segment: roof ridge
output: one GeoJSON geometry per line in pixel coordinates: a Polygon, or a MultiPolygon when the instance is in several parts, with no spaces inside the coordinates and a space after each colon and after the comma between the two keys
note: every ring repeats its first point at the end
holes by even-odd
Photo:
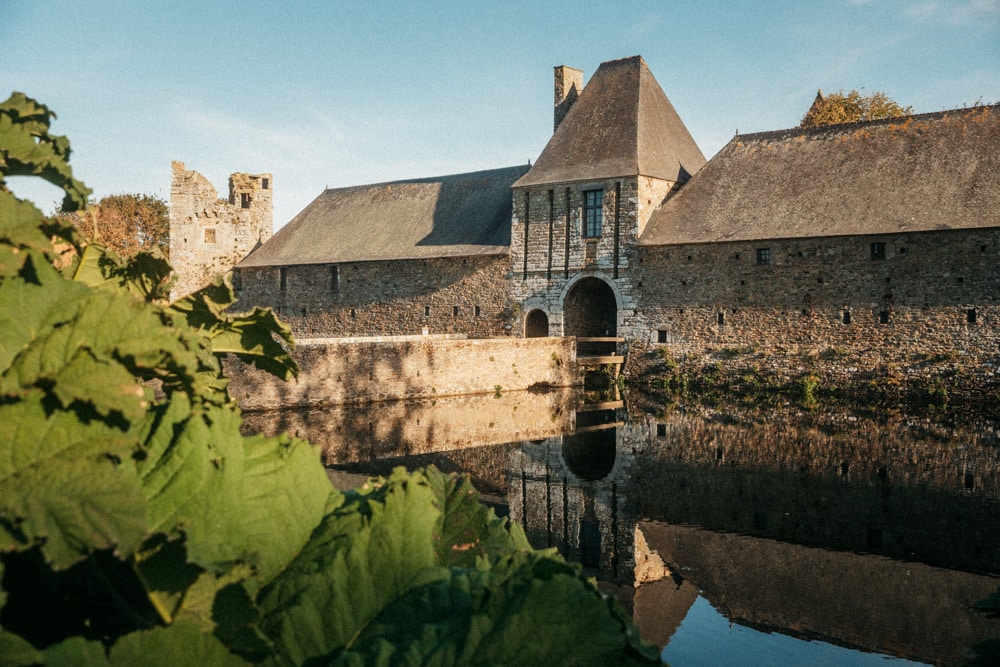
{"type": "Polygon", "coordinates": [[[909,120],[926,120],[943,118],[951,114],[976,112],[983,110],[1000,111],[1000,103],[986,105],[980,105],[916,114],[911,114],[888,118],[856,121],[823,125],[811,127],[799,127],[744,134],[736,133],[730,143],[734,140],[749,140],[790,137],[829,133],[836,130],[846,130],[905,122],[909,120]]]}
{"type": "Polygon", "coordinates": [[[325,187],[323,192],[339,190],[361,189],[392,185],[408,184],[429,183],[451,178],[468,177],[473,177],[480,174],[498,173],[520,169],[527,169],[531,166],[530,162],[522,164],[463,172],[453,173],[427,177],[417,177],[357,184],[337,187],[325,187]]]}

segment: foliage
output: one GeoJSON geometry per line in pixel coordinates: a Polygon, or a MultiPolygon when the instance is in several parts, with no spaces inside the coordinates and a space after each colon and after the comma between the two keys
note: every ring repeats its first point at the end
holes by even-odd
{"type": "Polygon", "coordinates": [[[66,191],[65,210],[86,205],[87,191],[68,168],[69,143],[48,133],[51,111],[21,94],[0,106],[0,399],[0,664],[301,664],[640,664],[656,662],[656,651],[642,643],[621,608],[554,553],[531,551],[522,532],[485,508],[466,479],[431,470],[409,473],[401,470],[346,495],[333,490],[311,445],[291,437],[241,436],[239,411],[228,394],[220,358],[229,352],[286,378],[295,373],[289,331],[267,311],[230,316],[231,288],[222,280],[172,305],[166,301],[170,268],[162,258],[142,251],[126,262],[99,243],[86,243],[74,226],[50,219],[9,192],[2,178],[13,173],[38,173],[66,191]]]}
{"type": "Polygon", "coordinates": [[[835,124],[891,118],[912,114],[912,106],[903,107],[880,91],[865,95],[863,87],[861,91],[852,89],[849,93],[844,93],[842,89],[837,92],[824,96],[820,91],[813,104],[802,120],[800,126],[804,128],[835,124]]]}
{"type": "Polygon", "coordinates": [[[167,202],[153,195],[135,193],[109,195],[89,205],[88,210],[65,214],[70,222],[77,225],[84,236],[98,241],[124,258],[130,258],[141,252],[157,249],[167,256],[169,252],[169,219],[167,202]]]}

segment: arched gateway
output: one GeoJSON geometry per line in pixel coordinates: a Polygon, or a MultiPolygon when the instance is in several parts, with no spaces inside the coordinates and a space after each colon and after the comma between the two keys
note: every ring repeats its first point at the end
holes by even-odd
{"type": "Polygon", "coordinates": [[[564,335],[582,337],[608,337],[617,335],[617,300],[613,289],[602,279],[595,277],[586,277],[578,281],[567,293],[564,304],[564,335]]]}

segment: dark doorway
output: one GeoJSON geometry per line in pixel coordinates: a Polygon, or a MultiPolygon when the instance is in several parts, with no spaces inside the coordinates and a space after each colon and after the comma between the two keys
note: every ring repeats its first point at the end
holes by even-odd
{"type": "Polygon", "coordinates": [[[548,316],[544,311],[535,309],[528,313],[525,322],[525,332],[524,334],[526,338],[543,337],[548,337],[549,327],[548,316]]]}
{"type": "Polygon", "coordinates": [[[610,286],[599,278],[589,277],[578,281],[567,295],[564,306],[564,335],[583,337],[605,337],[617,335],[617,303],[615,295],[610,286]]]}

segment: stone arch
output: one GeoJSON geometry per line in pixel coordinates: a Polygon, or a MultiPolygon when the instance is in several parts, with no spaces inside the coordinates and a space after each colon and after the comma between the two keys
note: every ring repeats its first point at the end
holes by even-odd
{"type": "Polygon", "coordinates": [[[618,312],[620,305],[620,296],[612,283],[598,276],[583,276],[568,286],[562,298],[563,306],[563,334],[569,336],[581,336],[588,337],[617,335],[618,312]]]}
{"type": "Polygon", "coordinates": [[[524,323],[524,338],[545,337],[549,336],[549,318],[545,311],[540,309],[533,309],[526,315],[524,323]]]}

